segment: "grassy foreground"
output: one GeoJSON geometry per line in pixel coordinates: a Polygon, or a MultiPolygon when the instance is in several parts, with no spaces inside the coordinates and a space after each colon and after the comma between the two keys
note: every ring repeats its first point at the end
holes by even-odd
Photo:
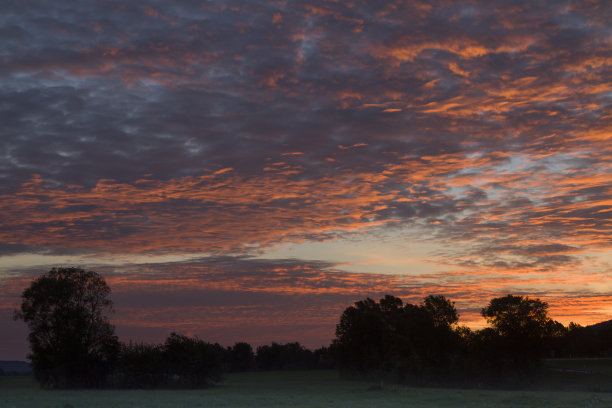
{"type": "Polygon", "coordinates": [[[422,407],[539,407],[612,407],[612,393],[577,392],[567,391],[510,391],[416,388],[390,385],[383,390],[370,390],[371,383],[341,380],[335,371],[272,372],[233,374],[228,375],[224,384],[215,388],[203,390],[148,390],[54,391],[42,390],[29,377],[0,377],[0,408],[128,408],[255,407],[422,407]]]}

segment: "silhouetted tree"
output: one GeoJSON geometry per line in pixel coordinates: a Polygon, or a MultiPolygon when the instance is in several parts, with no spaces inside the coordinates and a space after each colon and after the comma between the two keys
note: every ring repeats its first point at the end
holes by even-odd
{"type": "Polygon", "coordinates": [[[220,382],[222,378],[224,349],[220,345],[207,343],[197,338],[192,338],[172,332],[163,344],[155,345],[132,343],[122,345],[116,370],[111,377],[111,385],[123,388],[159,388],[163,387],[176,388],[199,388],[208,387],[220,382]]]}
{"type": "Polygon", "coordinates": [[[586,357],[588,354],[585,340],[586,336],[585,328],[582,326],[573,322],[570,322],[563,340],[563,351],[562,356],[571,358],[580,357],[586,357]]]}
{"type": "Polygon", "coordinates": [[[524,372],[539,364],[546,351],[546,343],[550,336],[550,331],[556,327],[547,314],[548,304],[538,299],[531,299],[521,296],[509,295],[492,299],[487,307],[483,308],[481,312],[496,334],[501,338],[500,351],[505,352],[507,357],[515,368],[524,372]]]}
{"type": "Polygon", "coordinates": [[[458,315],[453,302],[440,295],[428,295],[420,305],[405,304],[397,297],[387,295],[377,302],[369,298],[359,301],[345,309],[336,328],[336,336],[329,350],[341,372],[382,379],[387,378],[415,384],[429,385],[486,386],[510,388],[520,387],[533,380],[538,371],[534,370],[544,357],[599,357],[612,356],[612,320],[584,328],[572,323],[567,328],[547,316],[548,304],[538,299],[511,295],[493,299],[480,311],[491,327],[475,330],[457,325],[458,315]]]}
{"type": "Polygon", "coordinates": [[[574,323],[569,324],[563,337],[560,341],[561,345],[561,356],[568,357],[590,357],[595,358],[612,357],[612,320],[584,327],[574,323]]]}
{"type": "Polygon", "coordinates": [[[297,342],[288,343],[283,345],[274,342],[270,345],[264,345],[257,348],[256,359],[257,368],[261,370],[283,370],[310,369],[314,367],[314,356],[312,352],[297,342]]]}
{"type": "Polygon", "coordinates": [[[115,372],[112,376],[111,381],[111,386],[125,388],[143,388],[148,389],[162,387],[167,385],[170,377],[165,360],[164,350],[162,345],[154,345],[139,343],[129,343],[127,344],[122,344],[115,372]]]}
{"type": "Polygon", "coordinates": [[[546,332],[546,327],[549,321],[547,314],[548,304],[538,299],[531,299],[522,296],[506,295],[508,296],[495,298],[491,300],[488,306],[482,309],[482,315],[487,321],[499,334],[507,336],[526,336],[530,337],[535,336],[541,338],[545,336],[546,332]]]}
{"type": "Polygon", "coordinates": [[[606,321],[593,325],[585,327],[587,334],[594,339],[594,344],[590,352],[593,357],[612,357],[612,321],[606,321]]]}
{"type": "Polygon", "coordinates": [[[315,368],[320,369],[330,369],[335,368],[335,361],[332,354],[331,347],[321,347],[313,351],[313,355],[315,364],[315,368]]]}
{"type": "Polygon", "coordinates": [[[515,371],[512,361],[508,359],[504,339],[491,327],[475,331],[467,330],[463,333],[462,341],[465,346],[466,352],[462,361],[462,373],[465,380],[462,382],[467,385],[490,386],[500,386],[507,382],[509,378],[515,376],[515,371]]]}
{"type": "MultiPolygon", "coordinates": [[[[385,362],[385,340],[390,334],[381,309],[381,305],[370,298],[366,298],[345,309],[336,328],[336,338],[333,342],[333,351],[341,369],[356,372],[369,373],[381,370],[385,362]]],[[[392,310],[402,304],[393,299],[389,299],[384,303],[387,309],[392,310]]]]}
{"type": "Polygon", "coordinates": [[[451,327],[457,320],[457,314],[453,304],[442,296],[428,296],[422,305],[405,304],[397,297],[387,295],[377,303],[369,298],[355,303],[344,311],[336,328],[336,338],[332,345],[332,351],[341,369],[349,372],[377,374],[382,376],[391,375],[402,381],[418,381],[423,382],[450,376],[452,364],[459,345],[459,336],[451,327]]]}
{"type": "Polygon", "coordinates": [[[164,343],[163,348],[165,360],[165,367],[170,379],[169,384],[181,387],[194,388],[198,388],[210,386],[220,382],[222,378],[223,362],[223,349],[220,345],[207,343],[197,338],[192,338],[174,333],[171,333],[164,343]]]}
{"type": "Polygon", "coordinates": [[[230,371],[237,372],[247,371],[253,368],[255,360],[255,355],[252,346],[245,342],[238,342],[232,347],[228,347],[226,353],[227,364],[230,371]]]}
{"type": "Polygon", "coordinates": [[[424,300],[423,307],[431,316],[436,327],[450,327],[458,322],[459,316],[454,305],[454,303],[447,299],[442,295],[429,295],[424,300]]]}
{"type": "Polygon", "coordinates": [[[28,288],[23,291],[20,310],[15,312],[15,319],[21,319],[26,323],[30,331],[28,336],[31,352],[30,357],[35,377],[45,387],[102,387],[118,353],[119,343],[114,333],[114,327],[108,322],[108,314],[112,313],[111,291],[103,278],[95,272],[76,268],[54,268],[47,273],[34,280],[28,288]]]}
{"type": "Polygon", "coordinates": [[[550,358],[562,357],[565,352],[565,339],[569,329],[559,322],[552,319],[550,319],[546,324],[545,345],[545,349],[544,356],[550,358]]]}

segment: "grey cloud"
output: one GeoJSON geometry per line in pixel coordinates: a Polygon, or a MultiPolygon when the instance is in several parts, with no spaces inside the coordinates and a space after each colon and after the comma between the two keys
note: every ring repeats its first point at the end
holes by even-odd
{"type": "MultiPolygon", "coordinates": [[[[602,18],[611,11],[600,1],[598,11],[575,2],[496,2],[464,4],[443,1],[426,10],[407,1],[390,8],[391,2],[294,2],[289,4],[233,2],[226,7],[216,3],[155,1],[142,4],[111,2],[80,2],[76,4],[8,1],[1,4],[0,35],[4,39],[0,73],[0,178],[6,194],[15,192],[36,173],[53,186],[79,185],[90,189],[103,178],[129,184],[146,176],[159,181],[197,175],[231,166],[242,177],[263,177],[265,167],[280,160],[296,170],[289,180],[315,180],[328,175],[361,172],[376,175],[391,165],[406,165],[406,157],[506,153],[542,155],[592,150],[592,156],[570,159],[575,167],[592,168],[607,162],[605,154],[579,137],[594,121],[604,130],[610,120],[604,115],[611,102],[606,92],[581,93],[585,85],[606,79],[601,67],[588,68],[597,78],[591,81],[571,65],[593,58],[606,58],[609,29],[602,18]],[[410,58],[394,59],[382,51],[421,45],[425,47],[410,58]],[[568,88],[541,100],[529,88],[543,93],[560,85],[568,88]],[[495,95],[507,86],[520,92],[495,95]],[[358,143],[364,144],[356,149],[338,149],[358,143]],[[297,151],[303,155],[288,157],[281,154],[297,151]],[[524,90],[519,81],[532,78],[524,90]]],[[[470,213],[494,194],[449,194],[437,202],[393,203],[374,214],[381,220],[397,218],[430,228],[429,221],[441,221],[436,237],[482,238],[489,231],[509,228],[510,222],[482,220],[470,213]]],[[[78,221],[72,228],[108,239],[121,239],[147,223],[136,212],[123,215],[133,222],[109,225],[105,218],[78,221]]],[[[606,197],[606,187],[593,187],[542,199],[551,208],[547,215],[561,215],[554,202],[606,197]]],[[[595,205],[562,214],[591,222],[601,230],[609,229],[607,208],[595,205]]],[[[141,206],[158,214],[209,210],[178,200],[141,206]]],[[[490,204],[485,209],[500,213],[514,207],[536,205],[525,198],[507,195],[507,203],[490,204]]],[[[422,181],[423,196],[437,195],[436,187],[459,170],[422,181]]],[[[390,180],[375,187],[382,193],[403,189],[403,181],[390,180]]],[[[513,194],[517,189],[492,181],[487,187],[513,194]]],[[[543,214],[527,210],[515,218],[526,222],[543,214]]],[[[572,233],[561,221],[550,221],[550,235],[559,229],[572,233]]],[[[298,200],[281,199],[269,204],[288,208],[298,200]]],[[[553,160],[543,161],[531,171],[553,169],[553,160]]],[[[305,237],[324,240],[329,235],[305,232],[305,237]]],[[[77,204],[63,212],[86,211],[77,204]]]]}

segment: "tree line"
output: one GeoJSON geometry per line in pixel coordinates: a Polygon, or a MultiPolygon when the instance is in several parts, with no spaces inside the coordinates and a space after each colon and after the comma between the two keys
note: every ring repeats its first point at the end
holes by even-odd
{"type": "Polygon", "coordinates": [[[225,372],[256,370],[274,370],[330,368],[331,364],[327,347],[312,351],[297,342],[259,346],[255,351],[249,343],[239,342],[233,346],[225,348],[220,345],[206,342],[198,338],[172,333],[160,344],[151,344],[119,341],[109,320],[109,316],[112,311],[111,290],[102,277],[95,272],[76,268],[55,268],[33,281],[22,293],[22,302],[14,317],[25,322],[29,329],[30,359],[34,376],[44,388],[153,388],[162,387],[193,388],[208,387],[221,381],[225,372]]]}
{"type": "Polygon", "coordinates": [[[475,331],[457,324],[459,317],[453,303],[443,296],[427,296],[421,305],[403,304],[401,299],[388,294],[378,302],[368,298],[346,309],[342,316],[336,330],[336,338],[332,344],[333,352],[340,369],[347,375],[378,376],[400,382],[422,385],[444,384],[449,385],[499,385],[527,377],[545,355],[552,339],[560,335],[562,326],[548,318],[546,312],[547,304],[541,301],[513,295],[494,299],[482,310],[482,314],[492,327],[475,331]]]}
{"type": "Polygon", "coordinates": [[[164,343],[156,345],[141,343],[133,343],[121,344],[110,374],[104,378],[106,386],[121,388],[196,388],[209,387],[222,381],[224,372],[239,372],[259,370],[277,370],[329,368],[329,362],[325,357],[326,349],[322,348],[313,352],[297,342],[282,344],[274,343],[257,347],[256,351],[247,342],[238,342],[226,348],[216,343],[212,344],[199,339],[171,333],[164,343]]]}
{"type": "Polygon", "coordinates": [[[597,357],[612,356],[612,323],[585,327],[571,323],[567,328],[547,315],[548,304],[538,299],[510,295],[493,299],[480,311],[490,327],[475,331],[458,324],[459,318],[454,303],[440,294],[427,296],[421,304],[404,304],[400,298],[388,295],[378,301],[369,298],[359,301],[345,309],[336,328],[336,336],[331,345],[311,352],[298,342],[259,346],[255,351],[249,343],[239,342],[228,348],[172,332],[162,344],[124,343],[119,341],[109,320],[112,307],[109,287],[99,274],[78,268],[55,268],[33,281],[23,292],[21,305],[14,318],[23,320],[29,328],[30,359],[34,375],[42,386],[50,388],[154,388],[161,387],[194,388],[207,387],[222,381],[223,373],[240,371],[336,368],[346,376],[375,378],[419,385],[508,386],[528,380],[545,357],[597,357]]]}

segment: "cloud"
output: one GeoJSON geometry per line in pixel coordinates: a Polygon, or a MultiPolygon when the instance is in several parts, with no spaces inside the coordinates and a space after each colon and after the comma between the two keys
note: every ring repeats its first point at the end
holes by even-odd
{"type": "MultiPolygon", "coordinates": [[[[281,243],[342,239],[356,235],[422,241],[436,246],[430,261],[479,276],[482,270],[513,271],[535,280],[533,273],[555,273],[560,280],[570,267],[602,278],[611,242],[612,167],[609,62],[612,51],[606,1],[528,3],[384,2],[235,2],[230,4],[152,1],[142,4],[85,1],[74,4],[10,1],[0,5],[0,36],[3,46],[0,69],[0,253],[6,256],[25,253],[135,256],[145,254],[255,254],[281,243]]],[[[469,273],[459,275],[469,283],[469,273]]]]}

